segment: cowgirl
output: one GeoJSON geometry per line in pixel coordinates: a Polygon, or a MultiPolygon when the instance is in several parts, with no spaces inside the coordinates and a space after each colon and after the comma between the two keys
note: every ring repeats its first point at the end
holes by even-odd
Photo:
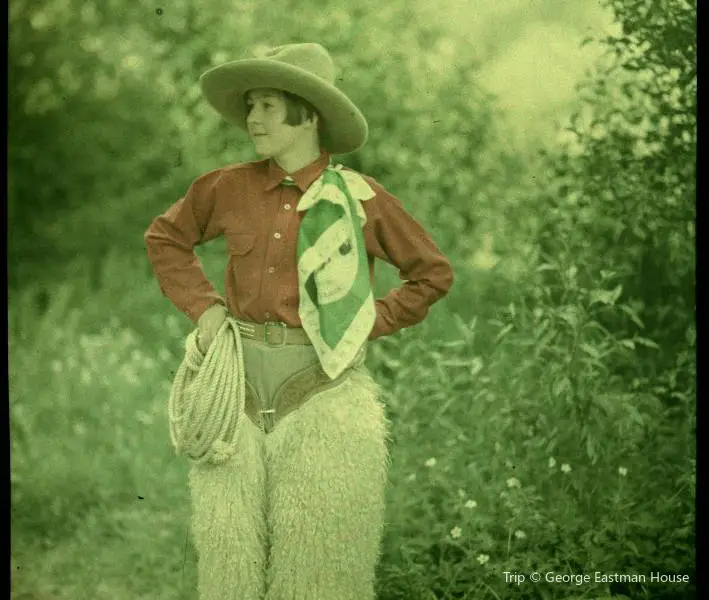
{"type": "Polygon", "coordinates": [[[446,294],[454,280],[450,264],[423,228],[408,214],[400,202],[372,178],[330,164],[330,155],[355,151],[365,143],[369,129],[361,112],[335,85],[334,66],[326,49],[314,43],[279,46],[261,57],[228,62],[201,75],[201,86],[207,101],[226,119],[247,131],[262,160],[219,168],[196,179],[183,198],[154,220],[145,234],[147,251],[162,292],[197,325],[199,347],[206,352],[226,318],[234,319],[242,336],[246,399],[236,455],[221,464],[195,464],[190,471],[194,538],[199,560],[199,587],[202,600],[373,600],[374,578],[383,526],[387,469],[387,422],[375,385],[363,363],[367,342],[421,322],[431,305],[446,294]],[[223,299],[206,279],[192,248],[221,235],[226,237],[229,257],[223,299]],[[404,285],[376,301],[371,297],[375,257],[397,266],[404,285]]]}

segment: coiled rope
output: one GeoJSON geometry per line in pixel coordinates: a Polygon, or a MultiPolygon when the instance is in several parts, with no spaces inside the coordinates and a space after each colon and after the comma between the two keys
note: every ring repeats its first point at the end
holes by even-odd
{"type": "Polygon", "coordinates": [[[186,354],[175,375],[171,389],[168,405],[170,436],[176,452],[197,463],[205,462],[222,463],[234,455],[238,441],[238,435],[244,416],[245,388],[243,349],[240,332],[235,321],[228,316],[204,355],[197,345],[197,330],[192,331],[186,339],[186,354]]]}

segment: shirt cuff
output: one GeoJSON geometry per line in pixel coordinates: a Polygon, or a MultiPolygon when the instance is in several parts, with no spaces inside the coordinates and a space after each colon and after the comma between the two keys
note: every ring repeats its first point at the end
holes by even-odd
{"type": "Polygon", "coordinates": [[[376,314],[375,323],[368,339],[373,340],[388,335],[394,330],[393,323],[391,321],[391,317],[385,317],[385,314],[390,314],[383,300],[375,300],[376,314]]]}
{"type": "Polygon", "coordinates": [[[198,323],[199,319],[207,309],[216,304],[220,304],[226,308],[226,302],[220,297],[216,293],[197,302],[185,310],[186,315],[196,324],[198,323]]]}

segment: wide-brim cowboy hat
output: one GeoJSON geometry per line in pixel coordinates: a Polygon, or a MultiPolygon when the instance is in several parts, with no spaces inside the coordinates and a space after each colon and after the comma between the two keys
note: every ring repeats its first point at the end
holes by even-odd
{"type": "Polygon", "coordinates": [[[211,69],[201,75],[200,82],[203,94],[212,107],[228,121],[246,130],[246,111],[245,92],[258,88],[272,88],[289,92],[305,99],[316,108],[320,116],[320,143],[329,153],[346,153],[355,151],[365,144],[368,134],[367,121],[357,106],[340,90],[335,86],[335,70],[333,62],[326,49],[315,43],[301,43],[279,46],[268,50],[261,56],[228,62],[211,69]]]}

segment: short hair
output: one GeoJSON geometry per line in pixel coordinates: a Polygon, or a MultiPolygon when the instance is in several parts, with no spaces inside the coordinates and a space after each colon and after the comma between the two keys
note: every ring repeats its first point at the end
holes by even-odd
{"type": "Polygon", "coordinates": [[[291,126],[296,126],[302,124],[303,120],[303,113],[305,113],[305,120],[310,119],[314,116],[319,115],[318,111],[315,108],[310,102],[299,96],[290,92],[282,91],[286,107],[286,112],[285,123],[291,126]]]}
{"type": "MultiPolygon", "coordinates": [[[[278,90],[284,100],[286,108],[286,114],[284,123],[290,126],[297,126],[303,123],[303,118],[309,119],[315,116],[320,117],[319,113],[315,107],[307,100],[293,93],[282,90],[278,90]]],[[[246,116],[250,113],[249,96],[249,92],[244,93],[244,102],[246,106],[246,116]]],[[[322,126],[322,119],[319,118],[318,125],[319,132],[322,126]]]]}

